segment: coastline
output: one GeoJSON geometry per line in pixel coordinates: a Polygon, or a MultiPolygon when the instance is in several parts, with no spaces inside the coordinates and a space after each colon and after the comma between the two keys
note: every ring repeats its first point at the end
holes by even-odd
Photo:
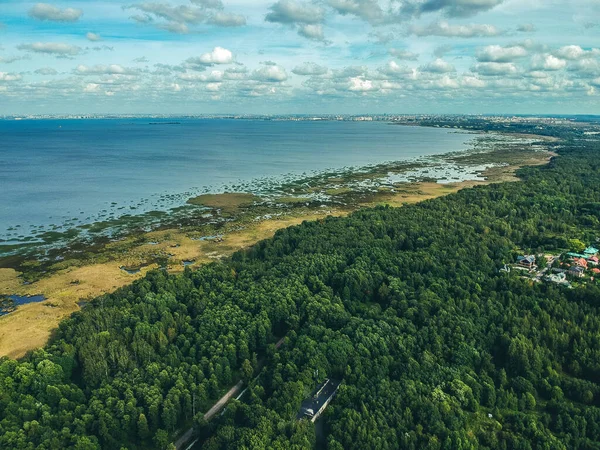
{"type": "MultiPolygon", "coordinates": [[[[389,183],[390,174],[405,176],[409,171],[423,170],[423,164],[404,162],[379,165],[348,173],[324,174],[283,187],[262,202],[256,201],[234,204],[223,203],[223,198],[213,198],[217,203],[204,205],[224,219],[218,223],[195,225],[188,223],[168,224],[154,231],[137,231],[119,240],[106,242],[88,249],[86,259],[66,261],[31,284],[24,285],[20,273],[13,268],[0,269],[1,294],[17,294],[22,295],[43,294],[48,300],[21,306],[15,311],[0,318],[0,356],[21,357],[29,350],[43,346],[60,321],[80,308],[81,304],[101,294],[111,292],[140,278],[149,270],[163,266],[173,273],[184,271],[186,261],[194,266],[219,260],[271,236],[279,229],[298,224],[305,220],[316,220],[328,216],[343,216],[362,208],[385,204],[396,207],[449,194],[465,188],[491,183],[518,180],[514,173],[520,167],[547,163],[554,154],[546,150],[522,148],[524,140],[511,135],[512,145],[489,148],[443,155],[446,162],[472,167],[486,160],[491,166],[479,172],[479,179],[459,180],[434,180],[422,173],[420,179],[389,183]],[[131,274],[120,267],[139,268],[139,272],[131,274]]],[[[539,141],[529,135],[526,141],[539,141]]],[[[33,261],[30,271],[37,270],[33,261]]],[[[485,140],[491,136],[483,133],[485,140]]]]}

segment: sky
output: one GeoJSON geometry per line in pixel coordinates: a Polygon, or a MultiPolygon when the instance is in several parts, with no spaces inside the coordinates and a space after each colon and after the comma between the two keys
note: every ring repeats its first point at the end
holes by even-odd
{"type": "Polygon", "coordinates": [[[497,114],[600,114],[600,0],[205,0],[59,1],[40,3],[18,0],[0,0],[0,115],[35,114],[139,113],[144,114],[411,114],[416,113],[497,114]]]}

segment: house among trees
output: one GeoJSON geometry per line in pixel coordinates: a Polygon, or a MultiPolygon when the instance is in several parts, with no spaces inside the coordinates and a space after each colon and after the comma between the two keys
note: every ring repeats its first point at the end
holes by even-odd
{"type": "Polygon", "coordinates": [[[560,284],[561,283],[565,283],[567,282],[565,273],[563,272],[558,272],[560,273],[552,274],[548,275],[546,278],[548,281],[560,284]]]}
{"type": "Polygon", "coordinates": [[[593,247],[594,246],[589,246],[591,247],[587,247],[583,252],[585,256],[586,254],[588,257],[595,256],[598,254],[599,250],[593,247]]]}
{"type": "Polygon", "coordinates": [[[519,256],[517,259],[517,264],[521,266],[531,270],[535,267],[535,256],[531,255],[526,255],[524,256],[519,256]]]}
{"type": "Polygon", "coordinates": [[[573,263],[577,266],[581,267],[585,269],[588,265],[587,261],[583,258],[575,258],[573,261],[573,263]]]}
{"type": "Polygon", "coordinates": [[[584,275],[585,270],[583,267],[579,266],[572,266],[568,271],[568,273],[572,276],[579,278],[582,278],[584,275]]]}

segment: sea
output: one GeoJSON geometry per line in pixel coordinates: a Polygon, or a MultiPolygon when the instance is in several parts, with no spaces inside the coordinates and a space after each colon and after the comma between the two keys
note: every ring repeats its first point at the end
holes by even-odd
{"type": "Polygon", "coordinates": [[[391,125],[385,122],[331,121],[291,121],[232,119],[146,119],[33,120],[0,120],[0,243],[22,242],[46,231],[58,231],[127,214],[134,215],[150,211],[165,211],[184,204],[188,198],[201,193],[232,191],[258,191],[262,184],[287,181],[328,171],[345,170],[394,161],[407,161],[422,157],[465,150],[474,139],[474,135],[443,129],[391,125]]]}

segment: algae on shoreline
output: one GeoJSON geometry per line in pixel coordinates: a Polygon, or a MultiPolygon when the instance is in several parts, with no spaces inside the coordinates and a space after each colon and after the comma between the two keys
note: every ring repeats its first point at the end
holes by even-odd
{"type": "Polygon", "coordinates": [[[191,198],[187,202],[188,204],[202,206],[230,211],[234,211],[240,208],[251,206],[256,202],[260,202],[261,198],[253,194],[249,193],[233,192],[235,193],[224,192],[226,193],[214,194],[204,194],[191,198]]]}

